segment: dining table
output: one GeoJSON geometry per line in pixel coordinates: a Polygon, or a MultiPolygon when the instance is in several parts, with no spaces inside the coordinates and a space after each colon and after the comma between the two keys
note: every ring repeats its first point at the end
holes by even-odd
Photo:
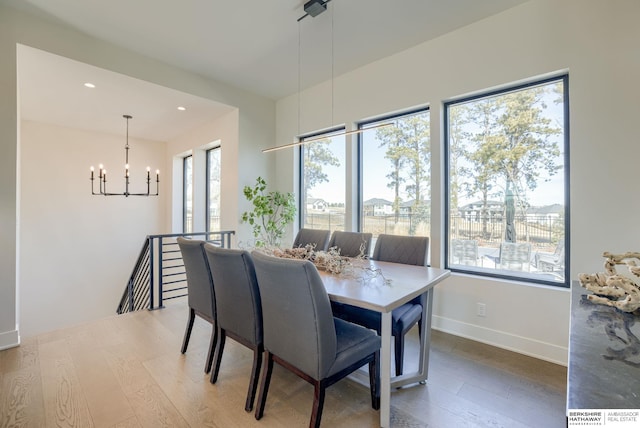
{"type": "Polygon", "coordinates": [[[429,354],[434,287],[450,275],[450,271],[445,269],[378,261],[367,259],[353,259],[346,270],[337,274],[323,270],[319,271],[329,297],[333,301],[381,312],[380,392],[380,427],[390,427],[391,389],[411,384],[426,382],[428,375],[429,354]],[[423,293],[426,297],[426,303],[422,312],[423,327],[420,333],[420,353],[417,371],[392,377],[391,367],[392,351],[392,311],[423,293]]]}

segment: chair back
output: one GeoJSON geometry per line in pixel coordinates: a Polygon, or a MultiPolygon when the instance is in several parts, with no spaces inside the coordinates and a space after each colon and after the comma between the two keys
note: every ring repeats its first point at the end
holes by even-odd
{"type": "Polygon", "coordinates": [[[315,229],[311,229],[301,228],[297,234],[293,244],[293,248],[304,247],[309,244],[315,245],[315,251],[325,251],[328,249],[328,245],[330,237],[330,230],[315,229]]]}
{"type": "Polygon", "coordinates": [[[189,307],[200,313],[209,317],[215,320],[215,298],[212,279],[207,258],[204,251],[205,241],[189,239],[178,237],[177,242],[181,252],[186,274],[188,294],[188,301],[189,307]]]}
{"type": "Polygon", "coordinates": [[[421,266],[427,266],[429,239],[428,237],[414,236],[407,236],[380,234],[377,239],[372,258],[373,260],[383,261],[421,266]]]}
{"type": "Polygon", "coordinates": [[[329,299],[317,269],[310,261],[278,258],[255,251],[252,254],[261,295],[263,312],[264,348],[296,367],[314,379],[323,379],[333,364],[336,356],[337,342],[334,321],[329,299]]]}
{"type": "Polygon", "coordinates": [[[527,243],[522,243],[502,242],[500,246],[500,265],[502,269],[517,270],[525,271],[529,269],[531,254],[531,244],[527,243]]]}
{"type": "Polygon", "coordinates": [[[556,248],[554,252],[554,256],[555,260],[559,263],[564,263],[565,255],[565,249],[564,240],[562,240],[557,244],[556,248]]]}
{"type": "Polygon", "coordinates": [[[328,244],[328,248],[336,247],[340,250],[340,254],[347,257],[357,257],[362,254],[367,257],[369,256],[372,237],[371,233],[350,232],[342,231],[334,231],[328,244]]]}
{"type": "Polygon", "coordinates": [[[215,293],[218,325],[223,329],[245,339],[252,344],[256,345],[262,343],[262,310],[259,290],[255,273],[254,264],[248,251],[222,248],[206,243],[204,247],[211,271],[215,293]]]}
{"type": "Polygon", "coordinates": [[[475,240],[451,239],[451,259],[453,264],[477,265],[478,253],[478,242],[475,240]]]}

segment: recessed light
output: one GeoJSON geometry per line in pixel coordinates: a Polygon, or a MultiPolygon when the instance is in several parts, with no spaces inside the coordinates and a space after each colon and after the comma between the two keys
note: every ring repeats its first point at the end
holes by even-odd
{"type": "Polygon", "coordinates": [[[177,109],[181,111],[185,111],[186,109],[185,107],[181,106],[177,107],[177,109]]]}
{"type": "Polygon", "coordinates": [[[87,82],[88,83],[84,83],[84,86],[88,88],[95,88],[95,85],[93,83],[87,82]]]}

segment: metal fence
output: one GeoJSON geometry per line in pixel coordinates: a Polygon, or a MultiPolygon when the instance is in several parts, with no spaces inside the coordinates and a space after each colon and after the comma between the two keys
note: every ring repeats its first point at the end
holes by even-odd
{"type": "MultiPolygon", "coordinates": [[[[528,242],[538,248],[551,251],[564,236],[564,220],[561,216],[533,215],[519,215],[514,218],[516,236],[516,240],[520,242],[528,242]]],[[[505,220],[494,217],[476,217],[472,219],[458,215],[449,217],[450,239],[466,239],[477,240],[482,247],[498,247],[504,238],[505,220]]],[[[381,234],[430,235],[431,219],[429,215],[399,214],[401,215],[372,215],[364,216],[362,220],[362,231],[371,233],[375,236],[381,234]]],[[[344,230],[345,216],[343,212],[323,212],[321,213],[308,213],[306,217],[304,227],[315,229],[344,230]]]]}

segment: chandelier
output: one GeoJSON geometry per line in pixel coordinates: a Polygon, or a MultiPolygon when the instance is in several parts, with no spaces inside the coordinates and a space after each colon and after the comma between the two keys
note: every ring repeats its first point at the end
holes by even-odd
{"type": "Polygon", "coordinates": [[[95,192],[94,183],[95,179],[94,174],[94,167],[91,166],[90,171],[91,189],[92,195],[113,196],[158,196],[159,184],[159,170],[156,170],[156,176],[155,180],[156,184],[156,192],[151,194],[150,182],[151,184],[150,167],[146,167],[147,176],[146,181],[147,185],[147,189],[146,193],[130,193],[129,188],[130,181],[129,180],[129,144],[128,140],[129,136],[129,120],[133,117],[129,115],[122,115],[126,120],[126,133],[125,156],[125,190],[121,193],[107,192],[107,172],[101,163],[99,166],[98,178],[99,184],[98,192],[95,192]]]}

